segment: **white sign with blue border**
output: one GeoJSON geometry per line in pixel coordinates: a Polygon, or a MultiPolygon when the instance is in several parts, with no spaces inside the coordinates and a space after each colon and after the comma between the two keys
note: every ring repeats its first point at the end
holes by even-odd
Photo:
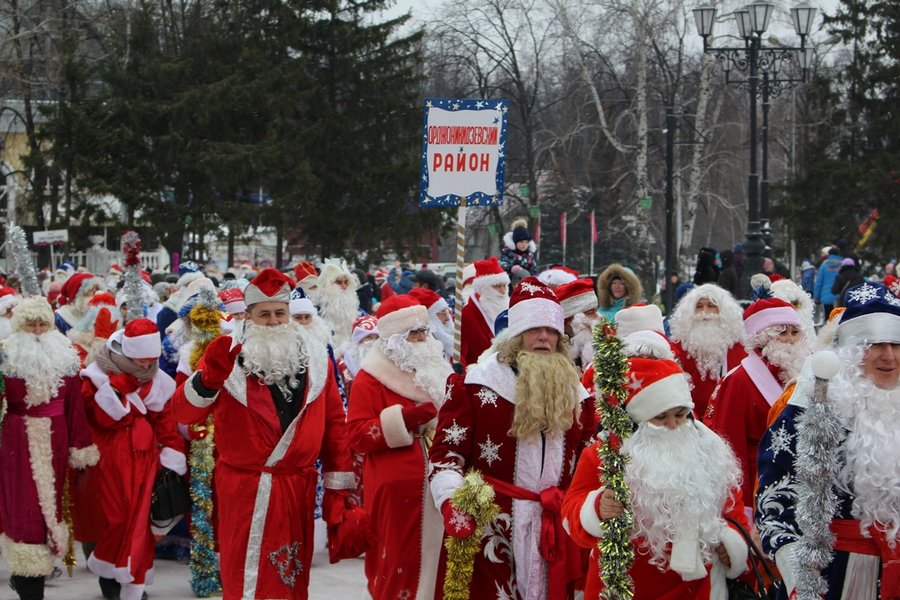
{"type": "Polygon", "coordinates": [[[502,204],[505,170],[505,151],[509,102],[505,100],[471,99],[426,99],[422,151],[422,171],[419,200],[421,206],[458,206],[464,197],[468,206],[486,206],[502,204]]]}

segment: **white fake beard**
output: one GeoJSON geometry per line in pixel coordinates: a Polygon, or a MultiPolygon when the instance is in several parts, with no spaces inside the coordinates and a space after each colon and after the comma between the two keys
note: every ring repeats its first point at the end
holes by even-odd
{"type": "Polygon", "coordinates": [[[10,318],[0,317],[0,341],[1,341],[7,338],[12,334],[12,329],[11,322],[10,318]]]}
{"type": "Polygon", "coordinates": [[[728,351],[734,344],[740,342],[743,327],[741,323],[737,323],[738,328],[736,332],[725,326],[719,314],[695,313],[692,320],[692,325],[683,337],[678,339],[684,349],[695,361],[702,380],[718,380],[728,351]]]}
{"type": "Polygon", "coordinates": [[[805,338],[800,338],[793,344],[772,339],[761,349],[761,354],[770,364],[780,367],[780,380],[785,384],[798,375],[805,361],[811,353],[810,347],[805,338]]]}
{"type": "Polygon", "coordinates": [[[382,341],[384,354],[400,369],[413,374],[413,380],[416,386],[424,390],[433,401],[439,406],[443,401],[446,381],[452,370],[448,362],[443,356],[442,344],[432,337],[427,337],[425,341],[414,343],[407,341],[404,334],[395,334],[382,341]]]}
{"type": "Polygon", "coordinates": [[[581,362],[582,370],[585,370],[593,361],[592,334],[594,325],[599,318],[592,319],[583,313],[579,313],[573,317],[572,324],[573,335],[570,341],[570,357],[573,361],[579,357],[581,358],[581,362]]]}
{"type": "Polygon", "coordinates": [[[863,532],[873,525],[883,532],[892,545],[897,542],[900,531],[900,455],[897,451],[896,434],[893,427],[900,419],[900,386],[887,391],[876,387],[873,382],[864,376],[859,366],[862,354],[859,348],[842,349],[842,359],[856,350],[856,356],[841,363],[846,365],[829,384],[828,395],[849,430],[843,449],[846,459],[839,475],[840,486],[854,497],[851,511],[853,516],[860,521],[863,532]]]}
{"type": "Polygon", "coordinates": [[[334,283],[318,290],[316,297],[319,307],[321,316],[325,322],[332,330],[335,350],[340,349],[349,338],[352,331],[352,325],[358,316],[359,300],[355,290],[350,286],[345,291],[334,283]]]}
{"type": "Polygon", "coordinates": [[[452,358],[454,350],[454,325],[452,320],[448,321],[447,324],[441,323],[439,319],[432,319],[431,322],[432,325],[431,330],[432,335],[441,343],[445,359],[449,360],[452,358]]]}
{"type": "Polygon", "coordinates": [[[248,319],[245,323],[243,346],[240,354],[243,359],[243,369],[245,374],[255,376],[267,385],[280,384],[287,378],[289,387],[296,388],[299,384],[296,376],[306,372],[309,361],[305,333],[299,324],[292,321],[274,326],[261,326],[248,319]]]}
{"type": "Polygon", "coordinates": [[[3,351],[6,355],[2,369],[7,376],[20,378],[25,380],[27,392],[25,402],[30,406],[45,404],[53,398],[61,386],[63,376],[78,374],[80,362],[76,351],[67,338],[55,329],[39,336],[25,331],[14,332],[3,342],[3,351]]]}
{"type": "Polygon", "coordinates": [[[323,319],[317,315],[314,315],[311,322],[302,326],[306,328],[306,331],[325,346],[329,346],[332,342],[330,329],[323,319]]]}
{"type": "Polygon", "coordinates": [[[355,377],[359,372],[362,363],[368,355],[375,343],[375,339],[369,339],[356,344],[351,343],[347,348],[343,356],[344,364],[352,377],[355,377]]]}
{"type": "Polygon", "coordinates": [[[478,301],[480,306],[493,327],[493,323],[500,312],[508,309],[509,299],[508,295],[489,287],[489,288],[479,292],[478,301]]]}
{"type": "Polygon", "coordinates": [[[740,468],[733,452],[724,440],[700,423],[689,420],[673,430],[646,422],[640,424],[636,432],[623,443],[622,452],[631,457],[626,467],[625,480],[630,488],[635,520],[634,537],[644,539],[639,551],[651,555],[650,562],[664,571],[670,558],[667,545],[674,541],[676,532],[684,527],[699,526],[700,551],[705,563],[711,559],[713,548],[721,542],[719,535],[724,522],[721,517],[722,511],[731,494],[740,484],[740,468]]]}

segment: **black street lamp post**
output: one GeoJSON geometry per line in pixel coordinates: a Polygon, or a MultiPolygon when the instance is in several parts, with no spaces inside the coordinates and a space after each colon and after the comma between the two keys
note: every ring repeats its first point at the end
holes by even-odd
{"type": "Polygon", "coordinates": [[[744,47],[711,47],[708,42],[713,31],[717,10],[713,5],[705,4],[693,9],[697,30],[703,41],[703,52],[712,54],[721,63],[726,76],[726,82],[747,90],[749,99],[749,117],[750,149],[748,183],[748,220],[745,244],[744,274],[740,283],[740,293],[743,298],[750,297],[750,276],[762,271],[763,253],[766,244],[764,237],[768,232],[768,123],[769,97],[803,79],[778,78],[778,73],[786,62],[797,61],[805,78],[808,56],[805,44],[817,9],[805,3],[790,8],[795,29],[800,39],[800,47],[764,46],[762,42],[774,5],[763,0],[757,0],[734,13],[740,36],[744,41],[744,47]],[[761,95],[763,100],[763,181],[761,187],[757,168],[758,145],[757,126],[757,100],[761,95]],[[732,74],[739,71],[745,78],[732,74]]]}

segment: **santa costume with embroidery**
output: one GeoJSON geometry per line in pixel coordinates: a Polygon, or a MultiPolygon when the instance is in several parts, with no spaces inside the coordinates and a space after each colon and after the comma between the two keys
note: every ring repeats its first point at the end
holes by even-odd
{"type": "MultiPolygon", "coordinates": [[[[674,408],[693,408],[687,381],[678,365],[672,359],[630,358],[629,363],[629,390],[626,407],[629,417],[639,425],[636,433],[623,443],[621,452],[632,457],[626,465],[625,482],[629,485],[636,528],[633,540],[634,560],[629,573],[634,584],[634,600],[727,600],[726,578],[735,578],[746,570],[747,546],[740,534],[724,518],[736,519],[746,531],[748,526],[739,485],[739,466],[726,444],[705,426],[689,417],[675,431],[648,421],[674,408]],[[643,526],[655,532],[658,554],[641,534],[643,526]],[[723,543],[731,564],[727,568],[713,549],[723,543]],[[670,463],[652,468],[663,450],[674,457],[670,463]],[[655,471],[674,473],[667,481],[649,481],[655,471]],[[698,507],[695,482],[706,488],[703,505],[698,507]],[[709,452],[710,457],[700,456],[700,452],[709,452]]],[[[600,500],[606,492],[598,440],[582,453],[572,483],[566,493],[562,509],[567,531],[580,546],[591,550],[584,595],[585,600],[599,600],[603,589],[598,563],[601,558],[598,543],[604,536],[605,523],[600,514],[600,500]]]]}
{"type": "MultiPolygon", "coordinates": [[[[524,600],[571,598],[575,580],[583,576],[581,551],[563,531],[560,509],[563,492],[569,486],[577,458],[597,430],[592,398],[580,384],[579,373],[563,346],[557,345],[556,352],[567,365],[566,385],[557,390],[571,410],[570,426],[564,430],[541,431],[520,437],[511,434],[521,387],[516,385],[519,377],[510,364],[499,359],[506,345],[501,343],[499,352],[489,355],[463,373],[450,376],[446,393],[447,398],[439,413],[436,433],[429,457],[432,466],[431,491],[436,505],[445,517],[445,535],[453,535],[447,530],[460,527],[466,516],[458,514],[450,499],[470,469],[479,470],[494,488],[500,513],[486,526],[474,563],[474,572],[470,585],[470,598],[520,598],[524,600]]],[[[513,291],[509,317],[509,344],[515,344],[528,329],[549,328],[563,336],[563,312],[553,291],[534,277],[522,280],[513,291]]],[[[447,549],[442,549],[436,599],[442,597],[442,583],[447,576],[447,549]]],[[[521,361],[530,352],[518,352],[516,360],[521,361]]],[[[544,357],[534,353],[535,362],[545,361],[544,357]]]]}
{"type": "Polygon", "coordinates": [[[492,287],[498,285],[509,285],[510,279],[500,266],[496,256],[489,259],[475,262],[476,274],[472,284],[474,292],[462,309],[461,320],[461,353],[460,360],[463,365],[474,364],[485,350],[489,348],[494,337],[494,320],[506,307],[499,298],[500,293],[492,287]]]}
{"type": "Polygon", "coordinates": [[[63,519],[62,503],[67,467],[82,469],[97,462],[99,456],[85,416],[78,374],[79,364],[77,353],[66,338],[53,328],[54,316],[50,305],[43,297],[23,299],[13,310],[12,323],[13,334],[4,341],[2,347],[5,391],[2,400],[6,410],[0,434],[0,519],[5,529],[0,536],[0,545],[12,578],[42,578],[51,573],[55,559],[65,555],[70,531],[63,519]],[[26,322],[40,320],[52,329],[38,336],[25,330],[26,322]]]}
{"type": "Polygon", "coordinates": [[[307,598],[312,555],[316,481],[315,461],[321,456],[325,472],[325,520],[332,526],[345,516],[345,496],[355,485],[346,435],[345,414],[324,346],[292,320],[270,328],[252,322],[255,303],[283,305],[286,320],[293,282],[275,269],[264,269],[245,290],[245,300],[252,318],[240,322],[234,331],[211,342],[197,366],[197,371],[177,390],[173,402],[178,422],[203,424],[213,414],[218,450],[214,482],[217,500],[220,565],[224,600],[275,598],[298,600],[307,598]],[[279,354],[290,354],[286,364],[294,373],[282,373],[276,378],[261,371],[271,356],[274,362],[279,354]],[[265,352],[269,337],[289,340],[289,350],[265,352]],[[258,346],[256,353],[244,349],[245,343],[258,346]]]}
{"type": "Polygon", "coordinates": [[[156,325],[148,319],[140,318],[132,321],[112,335],[104,348],[97,352],[95,361],[81,372],[87,412],[101,456],[94,482],[99,486],[106,525],[88,562],[88,568],[103,579],[117,581],[121,586],[122,600],[139,600],[147,584],[151,583],[155,541],[151,528],[150,507],[155,479],[161,465],[183,476],[186,472],[186,449],[184,441],[178,434],[169,403],[175,388],[174,380],[158,368],[161,344],[156,325]],[[155,361],[143,367],[135,361],[155,361]]]}
{"type": "Polygon", "coordinates": [[[427,478],[427,447],[433,434],[437,410],[443,400],[445,382],[451,371],[449,364],[444,360],[441,345],[436,339],[426,337],[424,341],[413,343],[406,339],[411,330],[427,328],[430,322],[427,309],[409,295],[392,296],[382,303],[377,313],[379,338],[363,363],[352,388],[348,424],[351,448],[363,455],[364,505],[371,518],[374,534],[372,546],[366,554],[366,572],[369,593],[375,600],[403,598],[433,599],[444,523],[432,499],[427,478]],[[402,360],[418,350],[415,359],[402,360]]]}

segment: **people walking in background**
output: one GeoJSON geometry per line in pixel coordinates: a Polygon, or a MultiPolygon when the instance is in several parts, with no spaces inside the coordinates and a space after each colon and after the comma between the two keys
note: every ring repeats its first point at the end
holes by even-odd
{"type": "Polygon", "coordinates": [[[837,245],[829,248],[827,256],[820,265],[815,280],[813,298],[816,304],[822,304],[826,319],[834,307],[836,295],[832,290],[835,281],[842,265],[843,258],[837,245]]]}
{"type": "Polygon", "coordinates": [[[596,286],[599,303],[598,311],[599,315],[608,321],[613,322],[615,314],[621,309],[636,303],[641,302],[643,293],[640,281],[631,269],[617,263],[612,263],[598,276],[596,286]]]}

